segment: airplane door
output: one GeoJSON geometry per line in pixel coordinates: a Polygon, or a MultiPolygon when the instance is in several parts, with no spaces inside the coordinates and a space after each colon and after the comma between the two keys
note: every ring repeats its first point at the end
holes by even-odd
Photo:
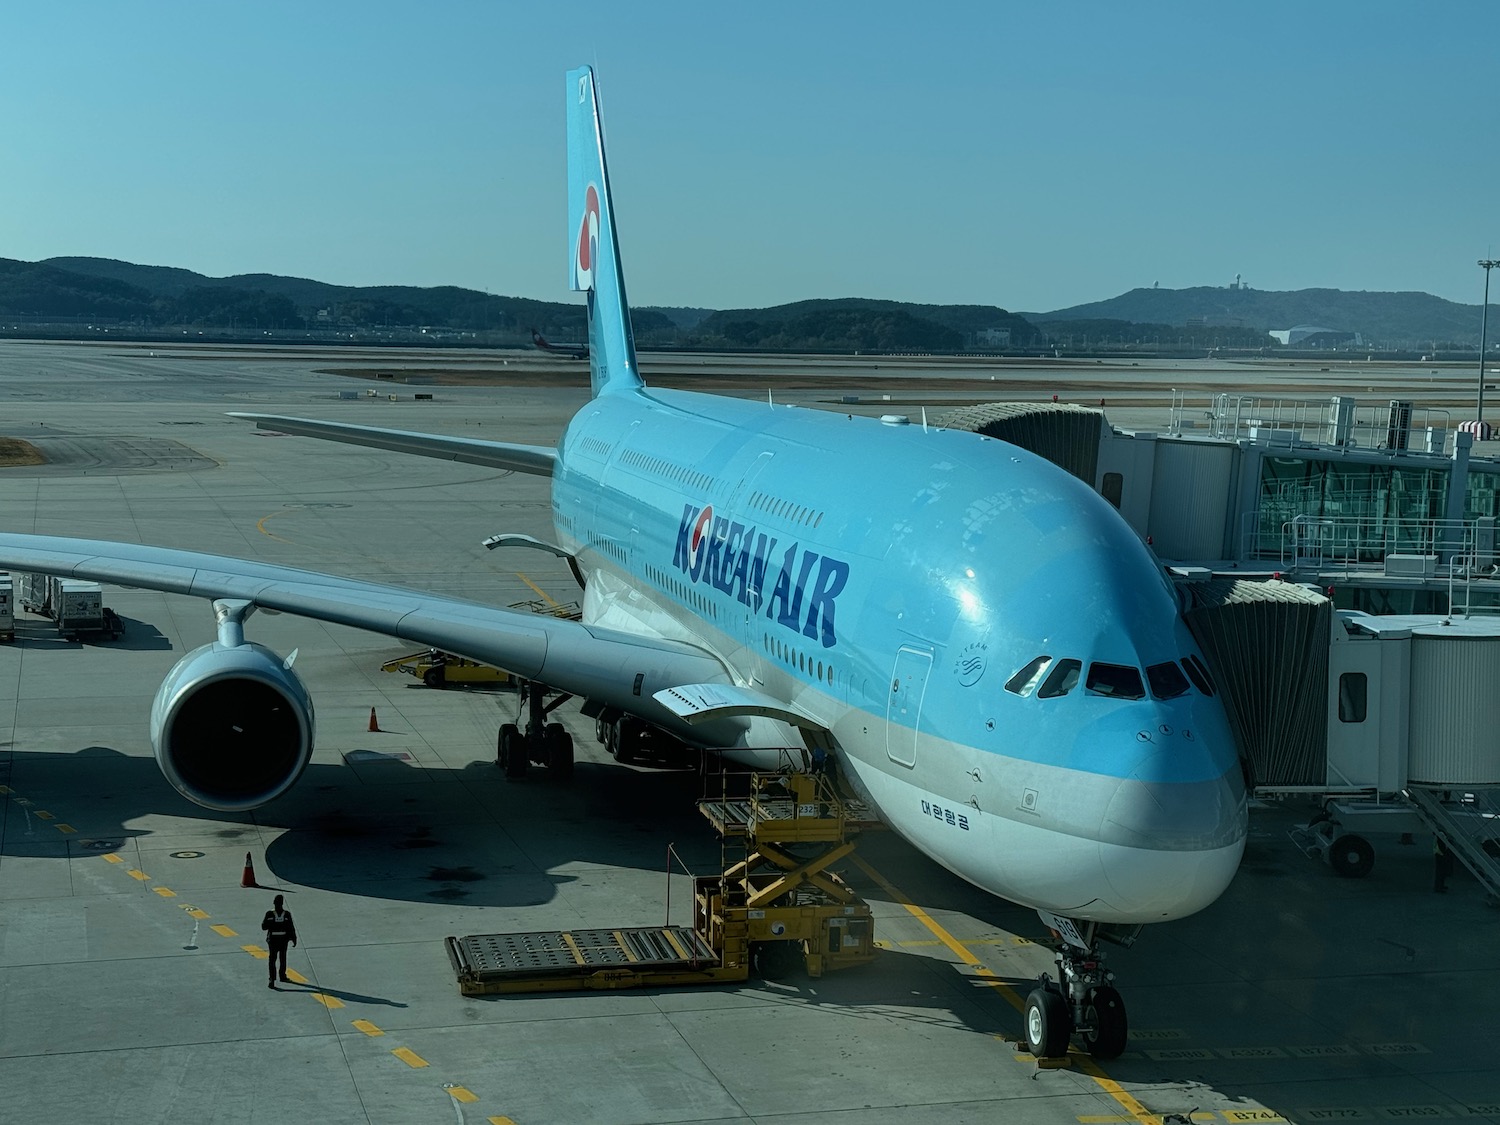
{"type": "Polygon", "coordinates": [[[915,750],[922,704],[933,659],[931,651],[902,646],[898,651],[892,675],[887,717],[887,754],[893,762],[908,768],[915,767],[915,750]]]}

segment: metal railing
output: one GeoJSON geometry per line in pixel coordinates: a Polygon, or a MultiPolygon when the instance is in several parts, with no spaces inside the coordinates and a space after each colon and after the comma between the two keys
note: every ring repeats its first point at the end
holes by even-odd
{"type": "Polygon", "coordinates": [[[1452,425],[1451,411],[1418,406],[1400,399],[1361,405],[1347,395],[1313,400],[1226,393],[1214,393],[1206,407],[1189,407],[1185,393],[1173,388],[1168,433],[1181,433],[1185,429],[1205,429],[1209,436],[1231,440],[1252,440],[1285,445],[1295,444],[1443,454],[1452,425]]]}

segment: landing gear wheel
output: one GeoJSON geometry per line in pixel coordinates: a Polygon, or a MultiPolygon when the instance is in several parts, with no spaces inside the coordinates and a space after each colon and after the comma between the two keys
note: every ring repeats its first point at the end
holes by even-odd
{"type": "Polygon", "coordinates": [[[497,760],[506,777],[510,779],[516,779],[524,776],[528,765],[526,741],[516,724],[505,724],[500,727],[497,742],[497,760]]]}
{"type": "Polygon", "coordinates": [[[1328,858],[1331,868],[1339,875],[1346,878],[1362,878],[1368,875],[1373,868],[1375,860],[1374,850],[1371,844],[1362,837],[1352,834],[1346,834],[1335,839],[1329,847],[1328,858]]]}
{"type": "Polygon", "coordinates": [[[596,718],[594,721],[595,737],[597,742],[602,745],[607,745],[608,741],[607,728],[608,724],[601,718],[596,718]]]}
{"type": "Polygon", "coordinates": [[[604,736],[602,741],[610,757],[618,759],[619,751],[619,720],[604,723],[604,736]]]}
{"type": "Polygon", "coordinates": [[[640,721],[625,715],[613,724],[613,741],[611,751],[616,760],[625,764],[633,763],[641,759],[640,747],[642,726],[640,721]]]}
{"type": "Polygon", "coordinates": [[[544,755],[550,778],[561,782],[570,780],[573,774],[574,764],[574,747],[572,737],[561,724],[547,724],[544,733],[544,755]]]}
{"type": "Polygon", "coordinates": [[[1093,1058],[1107,1060],[1118,1058],[1124,1051],[1128,1036],[1128,1024],[1123,1000],[1117,990],[1110,986],[1102,986],[1088,990],[1084,1003],[1083,1017],[1089,1028],[1082,1031],[1080,1037],[1084,1046],[1093,1058]]]}
{"type": "Polygon", "coordinates": [[[1066,1003],[1061,995],[1049,989],[1038,987],[1028,995],[1024,1014],[1027,1046],[1033,1056],[1040,1058],[1058,1058],[1066,1055],[1071,1027],[1066,1003]]]}
{"type": "Polygon", "coordinates": [[[444,688],[446,683],[445,671],[443,665],[437,665],[427,669],[423,675],[423,682],[428,688],[444,688]]]}

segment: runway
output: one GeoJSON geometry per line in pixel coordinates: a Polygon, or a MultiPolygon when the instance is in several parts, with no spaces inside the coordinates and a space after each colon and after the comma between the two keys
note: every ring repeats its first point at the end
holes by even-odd
{"type": "MultiPolygon", "coordinates": [[[[1018,1050],[1020,1000],[1051,963],[1036,914],[975,891],[884,832],[867,838],[844,874],[872,904],[884,952],[871,967],[822,978],[705,989],[464,999],[441,946],[447,934],[661,924],[669,842],[700,873],[719,869],[719,841],[693,808],[699,775],[622,766],[609,759],[574,704],[560,711],[580,754],[574,783],[506,782],[494,764],[496,726],[516,713],[512,691],[434,690],[378,667],[407,648],[379,636],[284,616],[253,616],[247,635],[296,661],[317,705],[318,751],[293,793],[250,815],[214,815],[179,798],[152,762],[146,719],[156,686],[182,653],[213,638],[212,610],[196,599],[108,588],[128,631],[118,643],[64,643],[45,619],[18,613],[17,639],[0,653],[0,1120],[199,1123],[698,1122],[1098,1125],[1117,1122],[1499,1121],[1500,918],[1462,871],[1445,897],[1433,896],[1430,841],[1384,848],[1369,879],[1348,882],[1300,854],[1286,836],[1307,808],[1257,808],[1246,859],[1229,893],[1201,915],[1155,928],[1110,958],[1131,1015],[1131,1049],[1118,1061],[1043,1070],[1018,1050]],[[298,921],[294,983],[268,990],[259,919],[279,891],[298,921]],[[248,852],[261,889],[239,886],[248,852]]],[[[0,468],[0,527],[189,548],[393,582],[497,604],[578,596],[567,566],[537,551],[485,551],[480,540],[503,531],[550,537],[547,483],[534,477],[256,431],[226,411],[282,413],[548,445],[587,396],[583,365],[528,353],[351,352],[0,343],[0,436],[24,438],[54,458],[45,466],[0,468]],[[432,372],[464,366],[492,375],[444,383],[432,372]]],[[[814,407],[876,413],[1020,396],[1098,403],[1115,425],[1164,429],[1172,393],[1274,387],[1448,404],[1458,419],[1474,373],[1425,365],[1117,364],[1086,372],[1056,364],[646,356],[644,373],[814,407]]],[[[689,885],[674,875],[672,921],[686,922],[689,885]]]]}

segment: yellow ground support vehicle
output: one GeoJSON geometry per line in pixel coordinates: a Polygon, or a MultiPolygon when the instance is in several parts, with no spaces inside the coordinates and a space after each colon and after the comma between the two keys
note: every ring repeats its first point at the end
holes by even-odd
{"type": "Polygon", "coordinates": [[[435,649],[424,650],[386,662],[380,667],[387,672],[403,672],[421,679],[428,687],[441,688],[452,685],[479,685],[486,686],[507,685],[512,682],[511,673],[435,649]]]}
{"type": "Polygon", "coordinates": [[[602,990],[738,982],[754,975],[774,980],[799,969],[811,977],[868,963],[877,956],[870,908],[829,866],[851,855],[858,832],[879,827],[859,802],[841,797],[825,774],[792,770],[749,775],[749,795],[700,800],[699,807],[726,844],[722,873],[694,878],[694,914],[692,926],[615,927],[448,937],[445,944],[461,993],[467,996],[564,990],[602,990]],[[739,852],[738,862],[728,862],[730,848],[739,852]]]}

